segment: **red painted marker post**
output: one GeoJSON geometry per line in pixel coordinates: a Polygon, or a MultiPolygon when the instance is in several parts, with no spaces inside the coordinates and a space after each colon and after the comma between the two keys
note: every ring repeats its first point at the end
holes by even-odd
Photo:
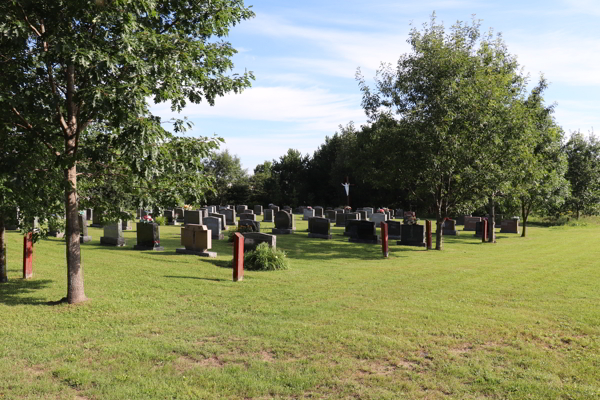
{"type": "Polygon", "coordinates": [[[33,275],[33,236],[31,231],[24,236],[23,262],[23,279],[30,279],[33,275]]]}
{"type": "Polygon", "coordinates": [[[244,236],[238,232],[234,233],[234,243],[233,266],[233,281],[235,282],[243,280],[244,268],[244,236]]]}
{"type": "Polygon", "coordinates": [[[431,250],[432,248],[432,224],[430,220],[426,220],[426,242],[427,250],[431,250]]]}
{"type": "Polygon", "coordinates": [[[381,234],[382,244],[382,248],[383,254],[385,258],[388,258],[389,253],[388,240],[388,225],[385,221],[380,223],[381,234]]]}
{"type": "Polygon", "coordinates": [[[488,221],[484,219],[482,221],[482,241],[484,244],[487,240],[488,236],[488,221]]]}

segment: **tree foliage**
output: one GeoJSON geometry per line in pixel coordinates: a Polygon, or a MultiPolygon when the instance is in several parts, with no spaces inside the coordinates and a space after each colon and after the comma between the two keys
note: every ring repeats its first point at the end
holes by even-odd
{"type": "MultiPolygon", "coordinates": [[[[181,111],[187,102],[198,103],[205,100],[212,105],[217,97],[229,92],[239,92],[250,85],[252,73],[226,75],[233,66],[231,59],[235,51],[231,45],[221,39],[227,35],[230,27],[254,15],[240,0],[111,0],[99,1],[61,0],[7,0],[0,3],[0,60],[2,67],[0,78],[0,121],[33,141],[47,147],[46,156],[64,171],[67,254],[67,301],[75,303],[85,300],[80,254],[77,197],[77,164],[85,155],[80,151],[87,128],[94,124],[107,127],[105,135],[115,135],[114,142],[122,149],[145,149],[145,144],[167,142],[171,136],[160,126],[161,119],[150,114],[147,99],[157,102],[171,101],[172,110],[181,111]]],[[[132,170],[149,169],[144,173],[151,177],[160,166],[148,162],[142,153],[142,158],[133,160],[132,170]]],[[[184,124],[177,122],[174,130],[180,131],[184,124]]]]}

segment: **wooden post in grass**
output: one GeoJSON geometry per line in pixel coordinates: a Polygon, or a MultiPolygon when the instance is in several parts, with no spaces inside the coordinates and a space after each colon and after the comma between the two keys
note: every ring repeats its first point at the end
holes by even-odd
{"type": "Polygon", "coordinates": [[[487,219],[483,219],[482,222],[482,241],[484,244],[487,240],[488,236],[488,221],[487,219]]]}
{"type": "Polygon", "coordinates": [[[243,280],[244,268],[244,236],[237,231],[234,235],[234,243],[233,266],[233,281],[235,282],[243,280]]]}
{"type": "Polygon", "coordinates": [[[388,258],[389,253],[388,240],[388,225],[387,223],[382,221],[380,224],[381,233],[382,247],[383,254],[385,258],[388,258]]]}
{"type": "Polygon", "coordinates": [[[427,250],[431,250],[432,248],[432,224],[430,220],[426,220],[426,246],[427,250]]]}
{"type": "Polygon", "coordinates": [[[28,233],[24,235],[23,260],[23,279],[30,279],[33,275],[33,236],[32,232],[28,232],[28,233]]]}

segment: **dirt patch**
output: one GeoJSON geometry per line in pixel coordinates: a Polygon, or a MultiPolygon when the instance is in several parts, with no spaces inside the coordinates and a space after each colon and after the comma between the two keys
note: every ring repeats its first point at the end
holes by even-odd
{"type": "Polygon", "coordinates": [[[263,361],[270,363],[274,362],[275,360],[274,354],[270,352],[264,350],[259,353],[262,360],[263,361]]]}
{"type": "Polygon", "coordinates": [[[182,372],[196,367],[201,367],[218,368],[223,367],[225,363],[215,356],[210,357],[201,359],[197,359],[189,356],[179,356],[175,362],[175,367],[178,371],[182,372]]]}

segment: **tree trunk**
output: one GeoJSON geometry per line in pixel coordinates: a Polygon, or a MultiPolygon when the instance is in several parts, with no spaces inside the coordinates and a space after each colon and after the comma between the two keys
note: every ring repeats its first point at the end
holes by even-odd
{"type": "Polygon", "coordinates": [[[524,202],[522,202],[522,213],[521,213],[523,218],[522,231],[521,237],[526,237],[526,233],[528,214],[529,212],[528,207],[526,207],[524,202]]]}
{"type": "Polygon", "coordinates": [[[7,275],[6,258],[5,230],[4,217],[0,214],[0,284],[8,281],[7,275]]]}
{"type": "Polygon", "coordinates": [[[495,205],[494,196],[489,196],[490,221],[488,221],[488,242],[492,243],[496,243],[495,228],[495,205]]]}
{"type": "Polygon", "coordinates": [[[443,217],[442,217],[440,212],[438,212],[438,214],[436,222],[436,250],[443,250],[443,233],[442,229],[443,217]]]}
{"type": "Polygon", "coordinates": [[[580,218],[580,209],[581,208],[577,207],[576,212],[576,219],[579,220],[580,218]]]}
{"type": "MultiPolygon", "coordinates": [[[[80,230],[78,216],[77,194],[76,189],[77,185],[76,164],[65,170],[65,178],[67,182],[67,186],[65,190],[66,232],[65,231],[66,245],[66,251],[68,278],[67,297],[67,303],[74,304],[87,300],[84,291],[84,286],[83,269],[81,264],[80,245],[80,230]]],[[[73,146],[75,140],[72,138],[73,146]]]]}

